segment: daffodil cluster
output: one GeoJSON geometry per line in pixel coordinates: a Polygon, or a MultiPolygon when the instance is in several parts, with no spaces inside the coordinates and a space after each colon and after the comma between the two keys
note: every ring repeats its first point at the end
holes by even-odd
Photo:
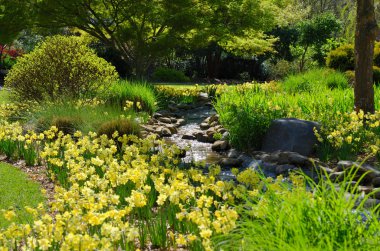
{"type": "MultiPolygon", "coordinates": [[[[212,250],[213,246],[211,239],[214,235],[225,234],[235,228],[238,214],[232,206],[237,199],[233,182],[222,181],[218,179],[219,169],[211,170],[209,175],[204,175],[200,169],[181,170],[177,166],[179,149],[174,146],[167,146],[152,136],[146,139],[140,139],[135,136],[120,135],[116,134],[112,138],[94,133],[84,135],[78,131],[73,135],[64,135],[55,126],[40,134],[30,132],[25,134],[19,124],[2,123],[0,127],[0,141],[37,143],[33,147],[42,162],[47,166],[51,179],[57,181],[53,202],[46,208],[42,205],[37,209],[26,208],[34,218],[33,223],[17,225],[13,223],[7,228],[0,231],[0,250],[78,250],[128,250],[143,249],[150,245],[166,248],[173,247],[187,247],[191,249],[212,250]]],[[[12,220],[15,216],[13,211],[5,211],[5,218],[12,220]]]]}
{"type": "Polygon", "coordinates": [[[339,121],[330,127],[324,127],[319,131],[314,129],[315,134],[320,142],[327,144],[336,151],[349,154],[362,153],[366,153],[367,156],[379,156],[380,150],[380,111],[378,111],[374,114],[366,114],[362,111],[358,112],[353,112],[345,114],[339,113],[338,115],[339,121]]]}

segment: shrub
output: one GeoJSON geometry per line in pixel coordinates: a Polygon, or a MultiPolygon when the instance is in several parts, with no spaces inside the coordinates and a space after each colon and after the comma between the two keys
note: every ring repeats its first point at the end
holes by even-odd
{"type": "MultiPolygon", "coordinates": [[[[373,80],[374,84],[379,85],[380,81],[380,67],[377,66],[373,66],[373,80]]],[[[355,71],[346,71],[345,74],[350,84],[351,85],[353,86],[355,82],[355,71]]]]}
{"type": "MultiPolygon", "coordinates": [[[[260,88],[240,89],[242,87],[237,86],[227,91],[218,98],[215,103],[215,107],[220,117],[221,124],[229,131],[231,142],[235,147],[247,149],[260,147],[264,135],[269,127],[271,120],[279,118],[296,118],[308,120],[317,121],[326,128],[334,128],[335,125],[342,124],[342,113],[351,113],[354,106],[353,90],[349,89],[333,89],[335,90],[324,89],[319,92],[301,93],[291,93],[260,90],[260,88]]],[[[380,88],[375,88],[375,101],[380,97],[380,88]]],[[[380,109],[380,103],[376,101],[376,110],[380,109]]],[[[360,138],[363,142],[368,141],[368,138],[360,138]]]]}
{"type": "Polygon", "coordinates": [[[330,52],[327,57],[326,61],[327,67],[343,71],[353,70],[354,69],[355,61],[354,50],[354,46],[350,44],[345,44],[330,52]]]}
{"type": "Polygon", "coordinates": [[[140,136],[140,129],[139,125],[135,120],[121,119],[115,119],[117,120],[112,120],[101,125],[98,131],[98,135],[106,135],[110,138],[112,138],[113,137],[115,132],[119,132],[118,133],[119,136],[124,135],[135,135],[140,136]]]}
{"type": "Polygon", "coordinates": [[[117,106],[121,108],[125,106],[126,102],[129,101],[133,102],[133,107],[135,111],[145,111],[151,114],[155,112],[157,108],[157,102],[154,90],[152,86],[146,83],[140,82],[135,82],[131,83],[126,81],[120,81],[115,83],[111,86],[110,91],[107,98],[109,103],[117,106]],[[137,104],[140,104],[138,108],[137,104]]]}
{"type": "Polygon", "coordinates": [[[307,72],[289,76],[285,80],[282,85],[282,87],[285,91],[293,93],[302,92],[308,92],[319,91],[326,88],[331,89],[343,89],[348,88],[348,80],[345,74],[329,69],[315,69],[307,72]]]}
{"type": "Polygon", "coordinates": [[[379,85],[380,83],[380,67],[376,66],[374,66],[373,69],[373,80],[376,85],[379,85]]]}
{"type": "Polygon", "coordinates": [[[355,71],[351,70],[347,71],[346,70],[345,74],[348,80],[350,85],[353,86],[355,82],[355,71]]]}
{"type": "Polygon", "coordinates": [[[12,88],[13,92],[18,99],[25,100],[33,100],[39,102],[46,100],[55,100],[69,97],[75,98],[96,93],[106,88],[108,84],[117,79],[117,74],[114,67],[104,60],[98,57],[92,50],[88,48],[84,40],[79,37],[67,36],[55,36],[48,38],[32,52],[21,57],[10,71],[5,80],[5,85],[12,88]]]}
{"type": "Polygon", "coordinates": [[[80,118],[76,117],[63,116],[61,117],[54,117],[51,124],[52,126],[56,126],[57,127],[59,131],[61,131],[66,134],[74,134],[75,131],[79,129],[80,128],[78,128],[81,123],[82,122],[80,118]]]}
{"type": "Polygon", "coordinates": [[[153,75],[153,79],[157,81],[168,82],[189,82],[190,80],[190,78],[186,76],[185,75],[183,72],[173,69],[160,67],[161,68],[157,68],[153,75]]]}
{"type": "Polygon", "coordinates": [[[269,78],[275,80],[279,79],[283,79],[287,76],[291,74],[295,74],[298,70],[298,66],[296,62],[295,61],[291,62],[286,60],[280,60],[275,63],[273,63],[269,62],[267,65],[269,76],[269,78]]]}
{"type": "Polygon", "coordinates": [[[380,67],[380,43],[378,42],[375,43],[374,54],[374,65],[380,67]]]}

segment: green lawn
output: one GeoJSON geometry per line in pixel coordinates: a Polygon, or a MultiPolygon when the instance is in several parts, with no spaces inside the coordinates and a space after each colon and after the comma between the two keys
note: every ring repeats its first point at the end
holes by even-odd
{"type": "MultiPolygon", "coordinates": [[[[26,212],[24,208],[25,206],[36,207],[40,203],[46,201],[40,190],[40,185],[28,179],[27,175],[13,166],[6,164],[0,162],[0,210],[8,210],[11,206],[18,215],[16,222],[21,223],[27,223],[32,219],[30,215],[26,212]]],[[[10,223],[3,217],[3,213],[1,211],[0,216],[0,228],[5,227],[10,223]]]]}

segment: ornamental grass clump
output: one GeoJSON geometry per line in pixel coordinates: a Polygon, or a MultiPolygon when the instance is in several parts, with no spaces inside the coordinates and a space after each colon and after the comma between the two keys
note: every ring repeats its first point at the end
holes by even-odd
{"type": "Polygon", "coordinates": [[[363,251],[376,249],[380,240],[380,224],[378,211],[380,206],[367,207],[371,204],[370,198],[372,194],[362,196],[358,194],[354,195],[349,193],[358,189],[359,183],[352,183],[356,173],[352,171],[338,186],[328,179],[321,179],[320,183],[314,183],[306,176],[292,174],[288,181],[284,181],[284,177],[279,176],[274,182],[265,182],[265,190],[259,189],[245,194],[245,202],[235,208],[240,216],[236,229],[229,234],[215,237],[216,250],[277,250],[294,251],[313,250],[317,251],[350,250],[358,250],[363,251]]]}
{"type": "Polygon", "coordinates": [[[5,80],[5,86],[11,88],[13,96],[19,100],[31,100],[41,102],[48,100],[55,101],[59,99],[76,98],[96,95],[99,92],[103,91],[114,81],[118,78],[115,68],[105,60],[98,57],[94,51],[88,47],[84,39],[80,37],[58,35],[48,38],[30,53],[19,58],[17,62],[9,72],[5,80]]]}

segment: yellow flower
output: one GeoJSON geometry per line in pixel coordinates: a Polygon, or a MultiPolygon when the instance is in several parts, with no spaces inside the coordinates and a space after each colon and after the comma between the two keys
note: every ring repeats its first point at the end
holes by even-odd
{"type": "Polygon", "coordinates": [[[16,213],[12,210],[7,210],[9,211],[4,212],[4,215],[3,213],[5,220],[6,218],[9,222],[10,221],[14,218],[16,217],[16,213]]]}

